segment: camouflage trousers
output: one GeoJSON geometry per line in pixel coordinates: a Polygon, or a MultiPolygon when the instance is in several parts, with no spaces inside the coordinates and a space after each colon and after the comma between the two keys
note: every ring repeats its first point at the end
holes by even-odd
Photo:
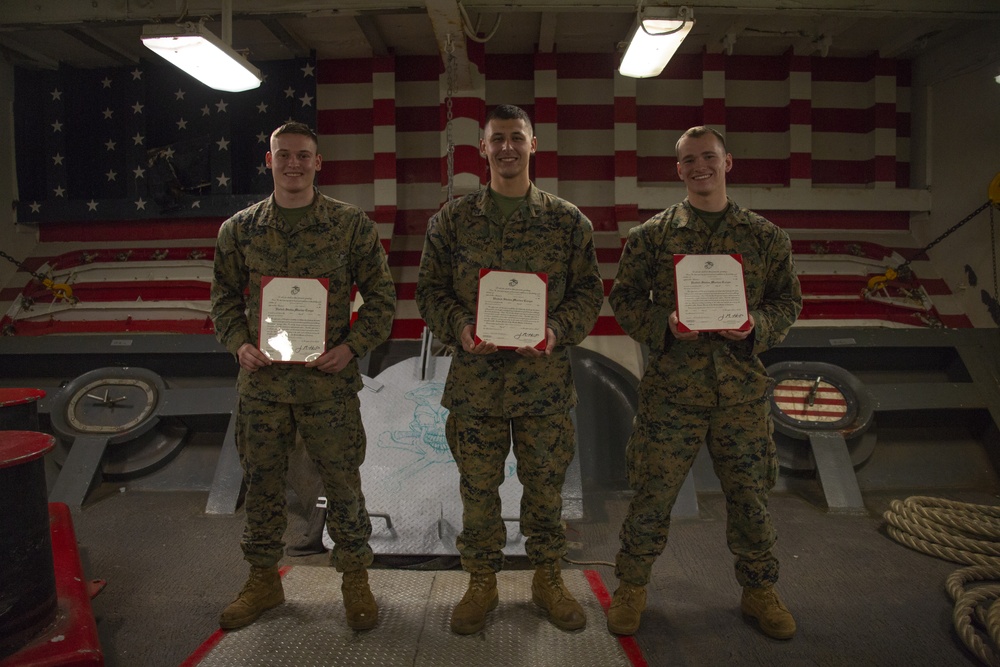
{"type": "Polygon", "coordinates": [[[777,536],[767,506],[769,493],[776,481],[778,464],[769,414],[769,401],[765,398],[741,405],[715,408],[662,403],[656,406],[641,403],[627,448],[627,473],[634,495],[620,533],[621,547],[616,559],[616,577],[640,587],[648,583],[654,561],[663,551],[667,543],[671,511],[683,483],[702,444],[706,444],[726,499],[727,519],[726,536],[729,548],[736,558],[735,567],[736,578],[741,586],[759,587],[777,582],[779,563],[771,552],[777,536]]]}
{"type": "Polygon", "coordinates": [[[246,485],[245,505],[246,521],[241,543],[245,559],[254,566],[268,567],[277,563],[284,554],[283,536],[287,525],[286,491],[289,456],[295,446],[296,432],[306,451],[316,466],[328,501],[327,527],[335,544],[330,561],[338,571],[350,571],[369,566],[374,558],[368,542],[372,529],[361,488],[359,469],[365,458],[366,438],[359,411],[360,402],[355,394],[337,400],[299,404],[272,402],[241,396],[237,415],[236,441],[246,485]]]}
{"type": "Polygon", "coordinates": [[[574,427],[568,412],[562,413],[509,418],[460,415],[450,412],[446,424],[446,436],[460,474],[460,492],[463,504],[463,528],[456,541],[464,570],[473,573],[488,573],[501,571],[504,559],[502,550],[507,540],[507,531],[501,515],[500,485],[505,480],[505,462],[513,441],[513,449],[517,462],[517,476],[523,488],[520,509],[520,529],[526,540],[526,553],[531,563],[537,565],[557,562],[566,552],[566,538],[561,518],[563,485],[567,469],[575,453],[574,427]]]}

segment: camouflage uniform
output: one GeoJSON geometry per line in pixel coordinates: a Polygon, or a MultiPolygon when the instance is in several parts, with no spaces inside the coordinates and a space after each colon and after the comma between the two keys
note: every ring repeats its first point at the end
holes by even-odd
{"type": "Polygon", "coordinates": [[[561,492],[566,470],[574,455],[575,437],[569,414],[577,400],[567,346],[580,343],[594,326],[604,297],[589,220],[574,205],[531,186],[523,206],[505,221],[486,188],[446,204],[429,222],[420,268],[416,298],[420,313],[436,336],[455,350],[441,404],[450,410],[446,427],[448,442],[460,470],[464,528],[457,541],[465,570],[478,574],[501,570],[506,533],[500,514],[499,486],[503,479],[503,465],[512,441],[522,487],[521,526],[529,559],[536,565],[557,561],[565,552],[565,537],[561,522],[561,492]],[[550,356],[528,358],[506,349],[487,355],[468,354],[461,346],[460,336],[465,325],[474,324],[480,268],[547,273],[548,327],[555,333],[557,345],[550,356]]]}
{"type": "Polygon", "coordinates": [[[642,587],[648,582],[653,563],[666,546],[672,505],[702,443],[706,443],[727,500],[727,542],[736,559],[736,577],[742,586],[761,587],[778,580],[778,562],[771,552],[776,536],[767,508],[768,495],[776,480],[777,466],[767,394],[772,382],[757,354],[781,342],[801,309],[801,289],[793,267],[790,239],[785,232],[760,216],[729,201],[729,209],[715,234],[697,215],[687,200],[663,211],[629,233],[609,300],[619,323],[630,336],[649,347],[650,358],[640,385],[640,404],[627,450],[627,474],[635,493],[620,533],[622,547],[615,562],[618,579],[642,587]],[[745,341],[728,341],[713,333],[701,333],[695,341],[677,341],[669,330],[668,317],[676,308],[673,254],[742,254],[748,305],[756,326],[745,341]]]}
{"type": "MultiPolygon", "coordinates": [[[[341,571],[354,571],[373,562],[368,540],[371,528],[360,483],[359,468],[364,459],[366,443],[357,394],[362,385],[356,357],[340,373],[330,374],[298,364],[273,364],[251,372],[241,369],[237,381],[239,400],[236,439],[247,488],[245,504],[247,519],[241,544],[246,560],[258,568],[275,565],[283,554],[283,536],[287,522],[285,503],[287,462],[297,433],[316,464],[329,500],[328,527],[335,544],[331,562],[341,571]]],[[[272,196],[234,215],[221,226],[216,246],[211,314],[218,338],[233,355],[244,343],[258,344],[261,276],[286,276],[329,279],[327,323],[327,350],[344,342],[359,358],[389,337],[395,305],[395,293],[385,253],[374,226],[361,209],[315,192],[313,207],[292,229],[281,215],[272,196]],[[351,289],[356,283],[364,301],[351,327],[351,289]]]]}

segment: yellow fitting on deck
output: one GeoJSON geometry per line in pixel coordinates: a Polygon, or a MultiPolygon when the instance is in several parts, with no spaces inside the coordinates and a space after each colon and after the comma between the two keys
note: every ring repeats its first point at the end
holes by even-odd
{"type": "Polygon", "coordinates": [[[895,269],[887,268],[885,274],[873,276],[869,279],[867,284],[866,293],[869,293],[880,290],[885,288],[889,282],[895,279],[898,275],[898,273],[895,269]]]}
{"type": "Polygon", "coordinates": [[[67,284],[59,284],[55,283],[50,279],[44,279],[42,282],[45,287],[51,291],[56,298],[69,301],[73,301],[73,291],[71,286],[67,284]]]}

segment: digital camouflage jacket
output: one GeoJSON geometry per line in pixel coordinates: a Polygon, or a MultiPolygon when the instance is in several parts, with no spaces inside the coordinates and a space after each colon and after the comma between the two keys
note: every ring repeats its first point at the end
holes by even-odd
{"type": "Polygon", "coordinates": [[[629,231],[609,300],[619,324],[634,339],[649,347],[650,357],[640,386],[643,396],[660,396],[662,401],[697,406],[723,406],[746,403],[766,395],[771,383],[758,354],[780,343],[802,309],[801,287],[794,270],[790,239],[785,232],[761,216],[730,201],[728,211],[714,235],[685,199],[629,231]],[[701,333],[697,341],[679,341],[669,332],[668,317],[676,308],[673,254],[733,254],[742,254],[749,311],[756,324],[750,336],[744,341],[730,342],[713,333],[701,333]]]}
{"type": "Polygon", "coordinates": [[[455,349],[441,405],[461,414],[509,417],[557,413],[570,409],[577,401],[567,346],[580,343],[594,327],[603,301],[603,289],[597,263],[591,223],[573,204],[542,191],[532,184],[525,202],[506,222],[485,188],[448,203],[428,223],[415,298],[421,315],[436,337],[455,349]],[[474,355],[463,351],[460,341],[461,330],[475,320],[479,272],[481,268],[547,273],[547,325],[556,335],[557,345],[550,356],[528,359],[511,350],[501,350],[489,355],[474,355]]]}
{"type": "MultiPolygon", "coordinates": [[[[211,294],[211,315],[219,341],[233,354],[246,342],[258,346],[261,282],[262,275],[329,279],[327,322],[327,350],[344,342],[360,358],[388,338],[395,310],[395,292],[386,256],[373,222],[357,207],[328,197],[316,191],[312,210],[292,228],[287,225],[272,196],[239,212],[223,223],[217,238],[211,294]],[[351,326],[351,291],[355,283],[364,301],[351,326]]],[[[236,385],[240,394],[278,402],[301,403],[323,401],[360,390],[362,385],[356,358],[341,373],[329,374],[297,364],[274,363],[251,374],[241,369],[236,385]]]]}

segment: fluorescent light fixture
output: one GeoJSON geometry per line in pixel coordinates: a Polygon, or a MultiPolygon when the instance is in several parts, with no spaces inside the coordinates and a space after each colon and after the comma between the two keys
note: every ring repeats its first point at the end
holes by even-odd
{"type": "Polygon", "coordinates": [[[643,8],[638,14],[636,23],[630,36],[628,46],[619,68],[620,75],[636,78],[645,78],[658,76],[676,51],[693,26],[694,22],[692,10],[688,7],[670,8],[654,8],[643,8]]]}
{"type": "Polygon", "coordinates": [[[259,87],[261,80],[260,71],[202,24],[187,23],[183,24],[144,25],[141,39],[146,47],[211,88],[231,92],[239,92],[259,87]]]}

